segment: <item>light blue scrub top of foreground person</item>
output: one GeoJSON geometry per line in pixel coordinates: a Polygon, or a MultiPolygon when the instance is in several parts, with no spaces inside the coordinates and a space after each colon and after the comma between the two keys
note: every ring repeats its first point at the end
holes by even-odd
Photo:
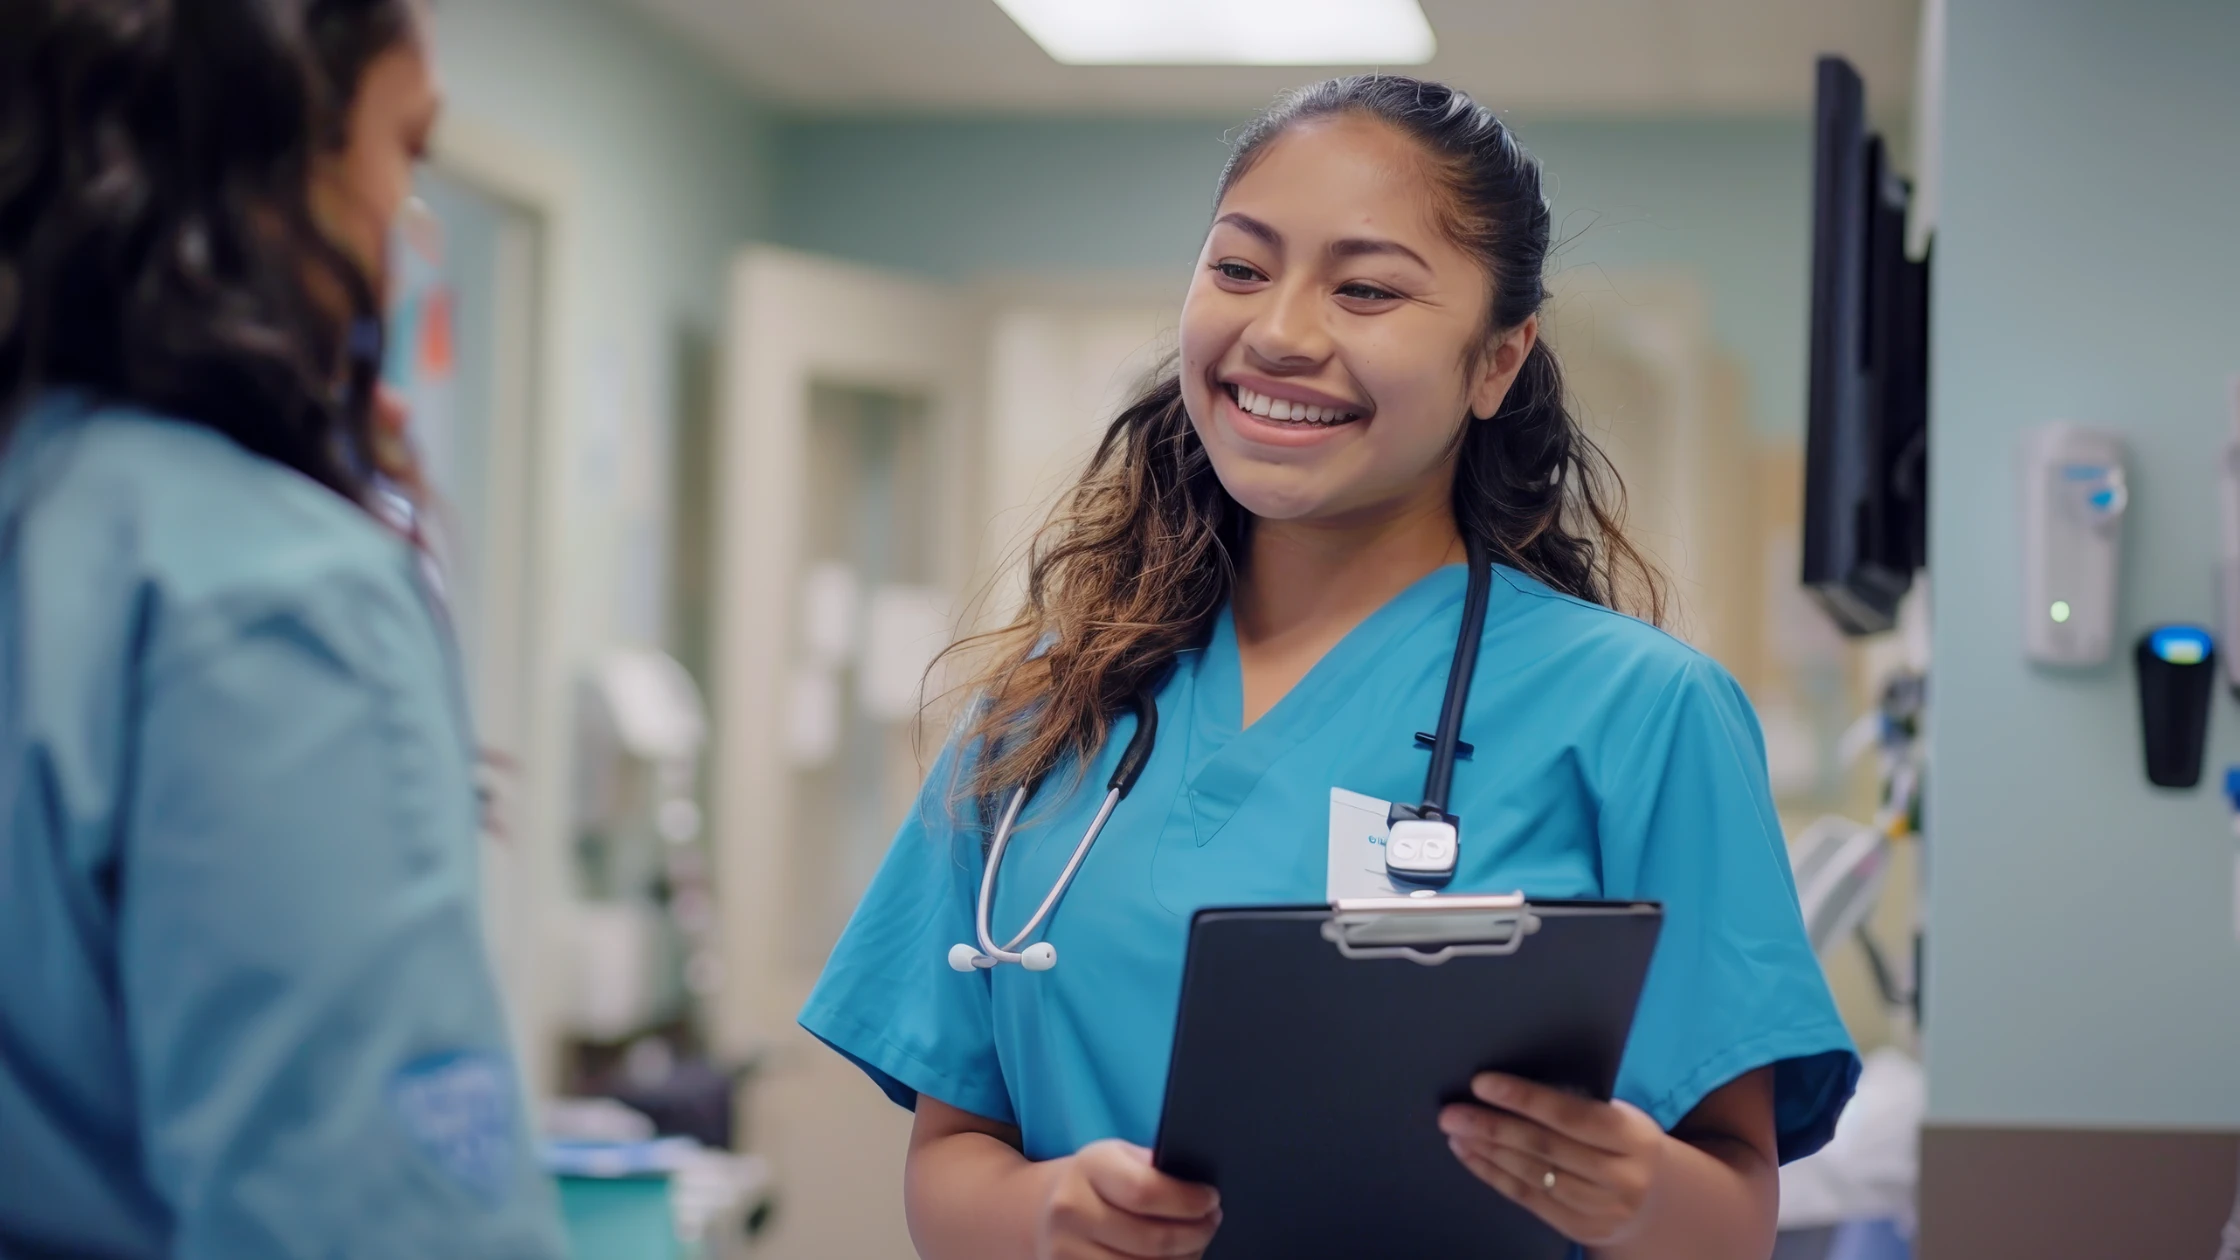
{"type": "Polygon", "coordinates": [[[98,1256],[113,1260],[544,1259],[562,1254],[554,1200],[534,1148],[481,935],[471,748],[446,635],[418,587],[413,553],[340,496],[205,429],[123,410],[91,413],[60,395],[25,416],[0,463],[0,1256],[98,1256]]]}
{"type": "MultiPolygon", "coordinates": [[[[1325,902],[1331,787],[1407,802],[1419,796],[1429,753],[1413,739],[1436,721],[1461,618],[1465,571],[1453,565],[1425,577],[1359,625],[1261,719],[1241,731],[1241,675],[1233,620],[1223,612],[1203,649],[1185,653],[1160,691],[1157,749],[1051,919],[1056,968],[953,972],[946,958],[953,943],[973,941],[980,837],[953,824],[946,806],[956,750],[946,752],[829,961],[800,1021],[909,1107],[918,1092],[1021,1129],[1029,1158],[1059,1157],[1103,1137],[1152,1144],[1162,1104],[1190,915],[1202,906],[1325,902]]],[[[1738,685],[1711,660],[1643,622],[1559,594],[1515,571],[1498,567],[1462,735],[1475,752],[1456,766],[1451,805],[1461,820],[1461,865],[1447,891],[1662,900],[1667,915],[1616,1089],[1669,1129],[1717,1087],[1760,1066],[1775,1065],[1780,1156],[1792,1160],[1824,1144],[1857,1076],[1858,1062],[1803,929],[1755,718],[1738,685]]],[[[1067,860],[1135,723],[1119,720],[1081,788],[1060,802],[1062,770],[1034,803],[1001,871],[993,921],[999,941],[1027,920],[1067,860]]]]}

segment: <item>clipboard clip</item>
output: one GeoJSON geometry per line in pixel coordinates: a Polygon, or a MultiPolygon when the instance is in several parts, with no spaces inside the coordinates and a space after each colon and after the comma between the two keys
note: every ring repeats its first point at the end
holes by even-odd
{"type": "Polygon", "coordinates": [[[1320,931],[1347,960],[1403,959],[1434,967],[1456,957],[1501,956],[1517,953],[1526,937],[1539,929],[1540,920],[1520,894],[1339,899],[1320,931]]]}

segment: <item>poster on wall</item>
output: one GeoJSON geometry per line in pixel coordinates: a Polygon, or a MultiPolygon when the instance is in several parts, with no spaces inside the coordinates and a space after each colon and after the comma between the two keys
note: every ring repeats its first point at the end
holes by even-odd
{"type": "MultiPolygon", "coordinates": [[[[455,449],[456,405],[456,298],[444,268],[442,226],[432,212],[415,199],[400,217],[390,250],[386,349],[382,382],[402,399],[409,417],[409,438],[427,484],[440,500],[456,485],[455,449]]],[[[442,538],[430,537],[440,558],[445,556],[442,538]]]]}

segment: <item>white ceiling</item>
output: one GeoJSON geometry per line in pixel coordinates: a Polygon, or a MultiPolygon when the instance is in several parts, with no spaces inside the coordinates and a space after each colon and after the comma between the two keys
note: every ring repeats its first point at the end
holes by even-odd
{"type": "MultiPolygon", "coordinates": [[[[1397,69],[1454,82],[1499,108],[1531,112],[1719,114],[1793,112],[1810,108],[1815,56],[1839,51],[1862,70],[1875,115],[1905,114],[1910,104],[1919,0],[1420,0],[1440,43],[1429,66],[1397,69]]],[[[807,112],[851,112],[880,109],[1097,114],[1204,114],[1249,112],[1283,89],[1317,76],[1313,68],[1069,67],[1052,62],[991,0],[622,0],[645,11],[721,60],[758,96],[807,112]]]]}

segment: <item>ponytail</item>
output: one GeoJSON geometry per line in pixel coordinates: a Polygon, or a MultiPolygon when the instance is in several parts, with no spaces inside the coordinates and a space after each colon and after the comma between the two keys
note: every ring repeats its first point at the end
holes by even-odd
{"type": "Polygon", "coordinates": [[[1536,338],[1501,407],[1491,418],[1471,418],[1463,430],[1453,501],[1458,528],[1477,537],[1493,556],[1557,590],[1594,603],[1623,610],[1662,625],[1666,595],[1653,565],[1623,533],[1624,490],[1605,453],[1582,431],[1570,413],[1559,360],[1545,339],[1536,338]]]}

